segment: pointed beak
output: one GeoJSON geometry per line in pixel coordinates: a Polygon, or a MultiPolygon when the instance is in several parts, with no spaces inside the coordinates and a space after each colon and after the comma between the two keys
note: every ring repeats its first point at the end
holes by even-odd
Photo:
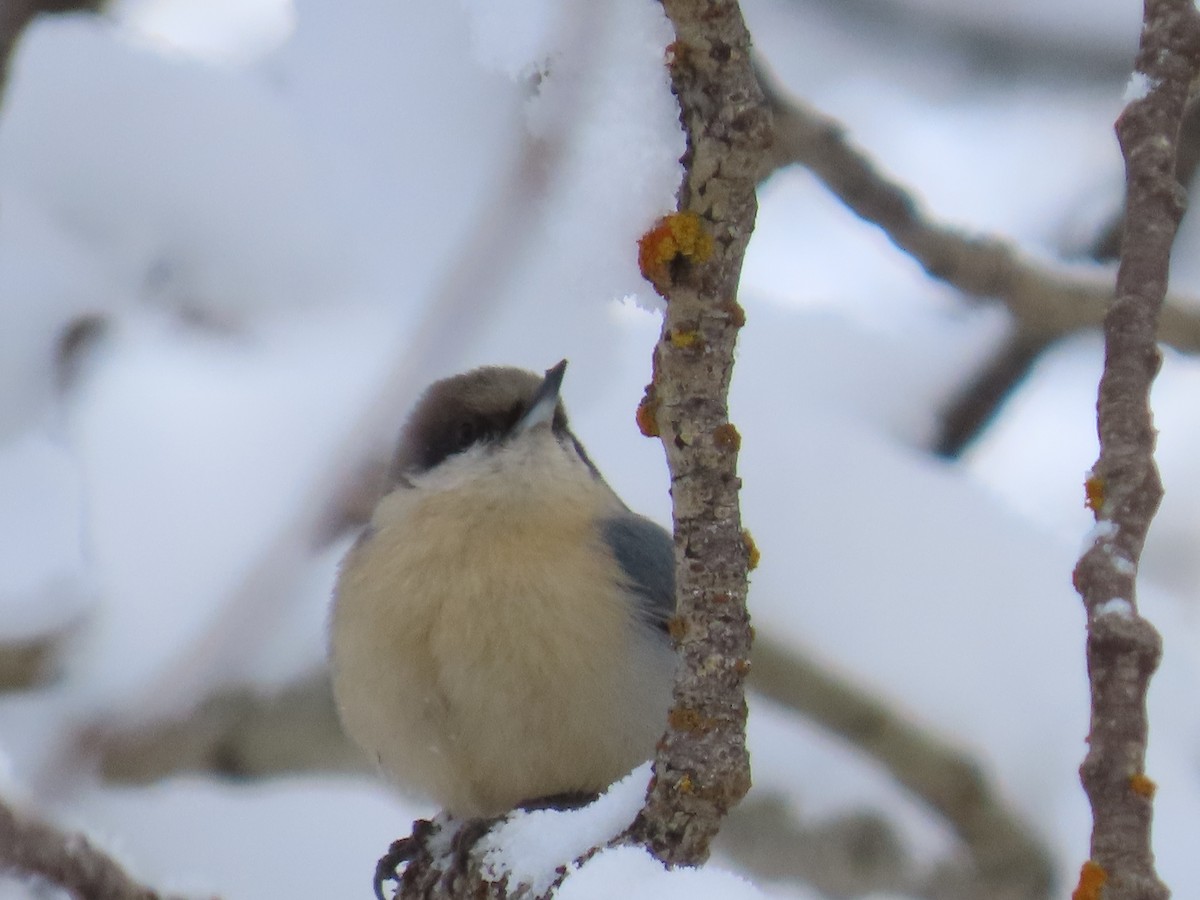
{"type": "Polygon", "coordinates": [[[528,408],[514,427],[513,433],[518,434],[523,433],[539,425],[552,423],[559,399],[562,382],[567,364],[565,359],[546,371],[545,378],[533,394],[528,408]]]}

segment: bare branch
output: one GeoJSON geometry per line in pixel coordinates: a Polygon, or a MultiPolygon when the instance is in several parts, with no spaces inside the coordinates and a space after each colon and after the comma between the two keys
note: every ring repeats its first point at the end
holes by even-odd
{"type": "Polygon", "coordinates": [[[745,319],[736,297],[742,262],[757,210],[755,186],[769,132],[769,118],[749,60],[749,37],[736,0],[663,0],[677,38],[671,46],[671,77],[688,143],[677,213],[664,219],[639,242],[641,270],[668,303],[654,358],[654,377],[637,415],[644,433],[661,436],[671,474],[674,509],[678,609],[671,628],[683,660],[646,803],[629,833],[667,863],[699,864],[705,860],[722,816],[745,795],[751,781],[744,734],[746,713],[744,690],[751,636],[745,603],[749,549],[741,528],[736,467],[740,436],[728,420],[727,399],[737,333],[745,319]]]}
{"type": "Polygon", "coordinates": [[[897,781],[939,813],[954,829],[971,855],[977,875],[977,898],[1049,898],[1054,883],[1054,863],[1029,826],[992,790],[980,768],[966,754],[902,718],[886,703],[835,677],[811,661],[760,634],[753,653],[752,687],[806,716],[823,727],[843,737],[884,765],[897,781]]]}
{"type": "Polygon", "coordinates": [[[57,654],[62,637],[59,632],[22,640],[0,641],[0,692],[25,689],[44,682],[53,674],[53,662],[57,654]]]}
{"type": "Polygon", "coordinates": [[[39,878],[61,887],[80,900],[170,900],[165,896],[135,882],[118,863],[94,846],[82,835],[66,833],[29,815],[19,813],[0,799],[0,872],[39,878]]]}
{"type": "MultiPolygon", "coordinates": [[[[1001,301],[1015,317],[1018,327],[1028,335],[1054,339],[1082,329],[1102,327],[1106,311],[1114,296],[1112,285],[1099,271],[1095,277],[1059,271],[1026,257],[1006,241],[987,235],[969,236],[924,215],[916,198],[904,187],[883,175],[872,160],[848,142],[843,127],[795,98],[786,98],[768,75],[760,70],[759,76],[774,119],[774,157],[762,177],[784,164],[797,163],[806,167],[855,214],[880,227],[897,247],[913,257],[931,277],[944,282],[969,295],[1001,301]]],[[[1161,341],[1183,352],[1200,352],[1200,316],[1191,311],[1198,304],[1190,300],[1170,300],[1162,312],[1158,334],[1161,341]]]]}
{"type": "Polygon", "coordinates": [[[115,782],[148,783],[181,771],[202,771],[237,777],[261,777],[296,772],[370,772],[369,759],[345,737],[338,719],[327,672],[323,669],[273,694],[248,688],[236,688],[214,694],[185,716],[152,722],[107,722],[87,734],[86,756],[98,755],[101,775],[115,782]]]}
{"type": "Polygon", "coordinates": [[[1135,78],[1144,79],[1146,94],[1128,105],[1115,125],[1126,162],[1126,211],[1115,297],[1104,323],[1106,354],[1096,410],[1101,453],[1087,481],[1087,497],[1098,518],[1092,543],[1075,568],[1075,580],[1088,614],[1087,658],[1092,697],[1089,749],[1080,772],[1094,814],[1090,859],[1083,865],[1077,894],[1109,900],[1164,900],[1170,893],[1155,873],[1151,843],[1153,784],[1144,772],[1148,724],[1145,702],[1149,681],[1161,657],[1161,639],[1152,625],[1138,614],[1136,598],[1136,574],[1146,534],[1163,494],[1153,455],[1156,439],[1149,402],[1150,387],[1162,361],[1155,337],[1167,286],[1170,250],[1185,203],[1175,173],[1177,140],[1188,92],[1200,69],[1200,17],[1190,0],[1146,0],[1135,78]]]}

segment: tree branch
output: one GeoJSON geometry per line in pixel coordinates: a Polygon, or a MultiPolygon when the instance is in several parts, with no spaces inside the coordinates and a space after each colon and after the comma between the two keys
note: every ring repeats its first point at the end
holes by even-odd
{"type": "Polygon", "coordinates": [[[994,419],[1005,399],[1026,377],[1039,356],[1053,343],[1053,339],[1045,335],[1031,335],[1019,329],[1008,337],[984,364],[942,409],[940,430],[932,449],[937,455],[950,459],[958,458],[963,451],[994,419]]]}
{"type": "MultiPolygon", "coordinates": [[[[1023,347],[1045,346],[1080,329],[1100,329],[1115,292],[1101,271],[1094,276],[1064,272],[1025,257],[1010,243],[988,235],[970,236],[926,216],[910,190],[882,174],[872,159],[850,144],[841,125],[794,98],[787,97],[761,66],[757,73],[774,118],[774,148],[760,177],[765,178],[781,166],[798,163],[808,169],[855,214],[882,229],[893,244],[916,260],[929,275],[969,295],[1001,301],[1012,315],[1023,347]]],[[[1158,339],[1183,352],[1200,353],[1200,320],[1194,299],[1169,298],[1162,310],[1158,326],[1158,339]]],[[[976,379],[976,384],[991,383],[993,397],[986,409],[977,400],[975,418],[983,423],[1008,390],[1019,381],[1010,368],[1009,346],[976,379]],[[994,382],[994,376],[1003,371],[1008,375],[1007,383],[994,382]]],[[[949,422],[938,442],[944,448],[962,448],[970,438],[957,433],[962,422],[949,422]]],[[[973,403],[962,397],[951,405],[951,416],[973,403]]]]}
{"type": "Polygon", "coordinates": [[[5,89],[12,54],[21,35],[28,24],[38,15],[49,13],[61,13],[85,11],[94,12],[102,8],[108,0],[4,0],[0,5],[0,96],[5,89]]]}
{"type": "Polygon", "coordinates": [[[46,823],[16,811],[0,798],[0,872],[40,878],[60,887],[79,900],[171,900],[165,896],[139,884],[130,877],[118,863],[94,846],[82,835],[65,833],[46,823]]]}
{"type": "Polygon", "coordinates": [[[962,752],[897,715],[886,703],[831,675],[815,663],[764,636],[757,637],[753,657],[752,687],[845,739],[880,762],[898,782],[939,813],[962,840],[971,857],[976,877],[975,898],[1047,898],[1053,889],[1054,865],[1049,853],[1034,836],[1032,831],[992,790],[980,768],[962,752]]]}
{"type": "MultiPolygon", "coordinates": [[[[1193,181],[1200,166],[1200,100],[1193,98],[1185,110],[1178,139],[1175,175],[1181,187],[1186,191],[1193,181]]],[[[1093,259],[1101,261],[1119,260],[1124,213],[1123,206],[1109,225],[1103,229],[1092,246],[1090,253],[1093,259]]]]}
{"type": "Polygon", "coordinates": [[[667,863],[699,864],[705,860],[722,816],[743,797],[751,782],[745,736],[746,706],[744,692],[751,638],[745,603],[749,547],[741,529],[736,466],[740,437],[728,419],[727,398],[737,333],[745,319],[736,297],[742,262],[757,210],[755,187],[770,129],[769,116],[749,61],[750,39],[736,0],[663,0],[677,37],[671,48],[670,73],[688,143],[677,213],[667,216],[638,243],[641,271],[667,301],[661,336],[654,353],[654,377],[637,415],[644,434],[661,436],[671,474],[674,509],[678,610],[670,628],[683,660],[645,805],[629,833],[667,863]]]}
{"type": "Polygon", "coordinates": [[[1200,68],[1200,17],[1190,0],[1147,0],[1135,71],[1146,81],[1147,94],[1130,102],[1115,125],[1126,163],[1126,211],[1115,297],[1104,323],[1106,358],[1098,393],[1097,414],[1100,454],[1087,482],[1087,498],[1098,519],[1092,542],[1075,569],[1075,581],[1088,615],[1087,660],[1091,691],[1089,750],[1079,771],[1094,814],[1090,858],[1082,868],[1077,897],[1111,900],[1164,900],[1170,893],[1155,873],[1151,843],[1153,783],[1144,773],[1148,725],[1145,700],[1149,681],[1161,657],[1161,639],[1152,625],[1138,614],[1135,578],[1146,534],[1163,492],[1153,456],[1156,438],[1149,401],[1150,389],[1162,359],[1154,338],[1167,287],[1170,250],[1185,203],[1175,172],[1177,140],[1188,92],[1200,68]]]}

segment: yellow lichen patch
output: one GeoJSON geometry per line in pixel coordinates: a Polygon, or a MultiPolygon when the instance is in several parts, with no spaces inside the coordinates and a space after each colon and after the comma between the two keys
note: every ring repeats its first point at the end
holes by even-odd
{"type": "Polygon", "coordinates": [[[713,241],[699,215],[689,211],[664,216],[638,240],[638,260],[641,274],[662,293],[671,285],[670,268],[679,260],[702,264],[711,257],[713,250],[713,241]]]}
{"type": "Polygon", "coordinates": [[[1082,865],[1078,884],[1071,896],[1071,900],[1101,900],[1101,891],[1108,879],[1108,874],[1100,865],[1091,860],[1087,860],[1082,865]]]}
{"type": "Polygon", "coordinates": [[[713,431],[713,440],[715,445],[722,449],[736,451],[740,449],[741,438],[739,433],[735,426],[731,423],[725,423],[716,427],[713,431]]]}
{"type": "Polygon", "coordinates": [[[1157,785],[1153,780],[1143,773],[1135,773],[1129,777],[1130,787],[1134,793],[1147,799],[1152,799],[1156,793],[1157,785]]]}
{"type": "Polygon", "coordinates": [[[684,349],[699,346],[703,346],[703,338],[699,331],[693,330],[686,330],[682,331],[672,331],[667,333],[667,338],[672,345],[678,348],[684,349]]]}
{"type": "Polygon", "coordinates": [[[640,432],[647,437],[658,437],[660,433],[656,417],[657,403],[648,389],[638,406],[635,415],[635,420],[640,432]]]}
{"type": "Polygon", "coordinates": [[[1105,498],[1105,483],[1102,477],[1092,474],[1085,480],[1085,507],[1093,512],[1095,516],[1099,517],[1105,498]]]}
{"type": "Polygon", "coordinates": [[[673,616],[668,621],[667,625],[669,634],[674,641],[678,642],[682,640],[687,631],[687,626],[685,620],[678,616],[673,616]]]}
{"type": "Polygon", "coordinates": [[[685,772],[680,778],[676,784],[676,789],[682,793],[692,793],[694,790],[694,782],[690,775],[685,772]]]}
{"type": "Polygon", "coordinates": [[[752,571],[756,569],[761,559],[761,553],[748,530],[743,529],[742,534],[742,541],[746,548],[748,556],[748,571],[752,571]]]}

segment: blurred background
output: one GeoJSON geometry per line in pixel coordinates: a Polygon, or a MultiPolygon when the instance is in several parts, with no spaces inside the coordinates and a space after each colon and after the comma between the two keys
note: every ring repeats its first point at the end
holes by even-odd
{"type": "MultiPolygon", "coordinates": [[[[6,0],[11,53],[0,111],[0,793],[70,829],[82,829],[154,887],[229,898],[361,896],[378,855],[430,806],[385,787],[340,735],[324,675],[325,622],[335,567],[375,502],[383,460],[411,402],[431,380],[486,362],[542,369],[569,357],[564,393],[577,432],[613,487],[640,513],[671,521],[663,451],[633,424],[659,328],[658,299],[637,272],[635,240],[673,206],[684,145],[663,59],[673,33],[656,0],[118,0],[99,10],[26,17],[21,3],[6,0]]],[[[1093,409],[1103,350],[1097,330],[1047,325],[931,278],[876,227],[855,217],[808,168],[783,160],[765,172],[739,300],[747,310],[731,404],[742,439],[743,517],[762,552],[749,600],[765,653],[750,706],[755,788],[724,831],[718,860],[778,898],[1034,898],[1066,895],[1087,852],[1090,816],[1077,776],[1088,727],[1083,611],[1069,576],[1092,523],[1081,484],[1097,452],[1093,409]],[[867,709],[868,727],[835,723],[867,709]]],[[[927,217],[971,237],[996,236],[1063,278],[1110,283],[1124,172],[1112,128],[1127,88],[1142,10],[1130,0],[964,4],[946,0],[744,0],[746,20],[781,103],[796,99],[843,124],[848,139],[916,198],[927,217]]],[[[1161,875],[1179,897],[1200,896],[1200,709],[1200,514],[1199,342],[1171,341],[1154,399],[1166,496],[1145,548],[1141,608],[1164,632],[1165,658],[1152,686],[1149,773],[1157,782],[1155,844],[1161,875]]],[[[1172,300],[1185,327],[1200,322],[1200,229],[1186,218],[1175,251],[1172,300]]],[[[52,889],[0,877],[0,898],[54,897],[52,889]]]]}

